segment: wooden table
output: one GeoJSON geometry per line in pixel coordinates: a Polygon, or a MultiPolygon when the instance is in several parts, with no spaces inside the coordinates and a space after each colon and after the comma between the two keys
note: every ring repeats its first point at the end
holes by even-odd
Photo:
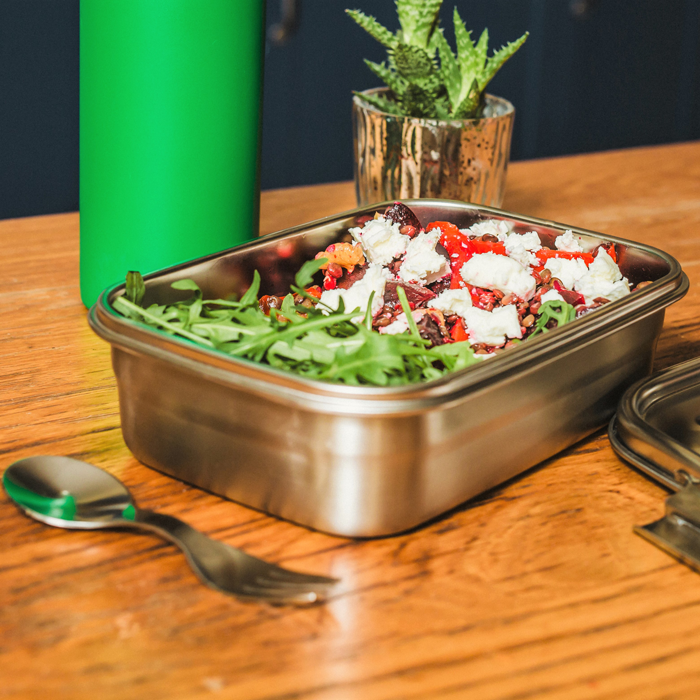
{"type": "MultiPolygon", "coordinates": [[[[0,222],[0,470],[18,458],[42,453],[75,456],[105,467],[132,487],[138,504],[176,514],[217,538],[293,568],[341,576],[342,591],[326,605],[302,609],[243,604],[200,585],[176,548],[148,535],[54,530],[26,518],[0,493],[0,698],[159,698],[192,700],[213,697],[277,700],[361,699],[700,698],[700,577],[633,534],[632,526],[661,516],[665,491],[624,464],[611,450],[604,429],[510,483],[434,523],[406,535],[372,541],[350,541],[309,531],[176,482],[136,462],[123,443],[108,346],[88,329],[78,293],[78,215],[70,214],[0,222]]],[[[700,143],[513,164],[504,208],[657,245],[679,259],[692,282],[687,299],[669,309],[658,353],[657,368],[700,355],[700,143]]],[[[355,206],[351,183],[263,193],[262,231],[269,232],[355,206]]]]}

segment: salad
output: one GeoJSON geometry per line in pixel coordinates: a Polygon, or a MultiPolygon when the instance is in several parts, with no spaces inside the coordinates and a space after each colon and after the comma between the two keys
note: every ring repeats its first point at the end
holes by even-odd
{"type": "Polygon", "coordinates": [[[138,272],[127,275],[126,295],[114,299],[114,307],[124,315],[220,351],[313,378],[352,384],[390,385],[429,380],[485,360],[529,338],[569,322],[634,291],[617,265],[617,252],[613,244],[587,245],[569,230],[555,239],[553,247],[544,246],[537,232],[517,233],[503,220],[484,220],[462,230],[449,221],[434,221],[423,227],[408,206],[396,201],[381,214],[365,219],[349,230],[351,241],[332,244],[302,266],[288,295],[259,295],[260,276],[256,270],[252,285],[240,299],[205,300],[193,280],[179,280],[173,287],[192,291],[192,297],[176,304],[141,306],[146,287],[138,272]]]}

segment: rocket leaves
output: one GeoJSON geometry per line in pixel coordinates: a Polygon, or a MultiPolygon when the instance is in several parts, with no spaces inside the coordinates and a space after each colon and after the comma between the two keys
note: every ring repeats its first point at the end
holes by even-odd
{"type": "Polygon", "coordinates": [[[575,308],[570,304],[562,300],[550,300],[541,305],[538,311],[538,317],[534,331],[529,335],[532,337],[540,333],[546,333],[550,328],[552,320],[557,324],[553,327],[559,327],[568,323],[574,320],[576,316],[575,308]]]}
{"type": "Polygon", "coordinates": [[[338,309],[329,309],[305,291],[324,259],[306,262],[297,275],[291,293],[285,297],[279,309],[271,309],[269,317],[258,306],[260,279],[256,271],[252,285],[239,300],[203,300],[201,290],[193,280],[181,280],[171,285],[176,289],[193,291],[189,298],[170,304],[141,307],[141,298],[133,290],[145,289],[140,274],[130,273],[126,294],[113,300],[114,308],[128,318],[235,357],[262,363],[309,378],[355,385],[389,386],[435,379],[480,361],[467,342],[428,347],[430,343],[420,337],[403,290],[399,292],[401,303],[409,318],[410,332],[397,335],[381,334],[371,329],[371,318],[367,312],[359,322],[356,308],[346,313],[341,299],[338,309]],[[294,294],[316,302],[312,306],[296,303],[294,294]]]}

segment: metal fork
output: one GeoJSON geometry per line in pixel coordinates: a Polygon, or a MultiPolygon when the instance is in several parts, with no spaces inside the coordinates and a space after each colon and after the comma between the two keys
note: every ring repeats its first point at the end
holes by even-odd
{"type": "Polygon", "coordinates": [[[262,560],[221,542],[212,539],[176,518],[162,513],[138,509],[133,523],[165,537],[177,545],[184,553],[192,568],[204,583],[222,592],[232,594],[241,599],[260,600],[277,604],[309,604],[323,600],[334,585],[338,583],[337,579],[292,571],[262,560]]]}
{"type": "Polygon", "coordinates": [[[263,601],[274,604],[310,604],[324,599],[336,583],[337,579],[291,571],[249,555],[240,550],[210,538],[173,516],[136,507],[126,486],[114,476],[93,465],[66,457],[40,456],[21,460],[9,466],[3,476],[3,484],[8,494],[27,515],[49,525],[72,529],[135,528],[161,535],[177,545],[184,553],[192,568],[203,582],[215,589],[242,599],[263,601]]]}

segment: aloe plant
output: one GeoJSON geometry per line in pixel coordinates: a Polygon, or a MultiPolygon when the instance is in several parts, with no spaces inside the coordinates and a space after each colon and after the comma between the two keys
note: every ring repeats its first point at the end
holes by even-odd
{"type": "Polygon", "coordinates": [[[400,116],[441,119],[468,119],[482,116],[485,100],[485,88],[505,62],[517,51],[527,38],[527,33],[488,56],[489,30],[485,29],[475,44],[455,7],[454,12],[456,55],[452,50],[439,25],[439,13],[443,0],[395,0],[400,27],[394,34],[373,17],[356,10],[346,10],[347,14],[360,26],[387,49],[387,61],[380,63],[364,60],[368,67],[383,81],[390,91],[389,96],[357,93],[363,100],[383,111],[400,116]]]}

